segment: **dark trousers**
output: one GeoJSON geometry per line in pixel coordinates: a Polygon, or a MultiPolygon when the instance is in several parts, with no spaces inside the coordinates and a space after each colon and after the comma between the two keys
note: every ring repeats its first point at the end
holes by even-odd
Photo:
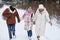
{"type": "Polygon", "coordinates": [[[12,35],[15,36],[15,24],[7,24],[9,33],[9,37],[12,38],[12,35]]]}
{"type": "Polygon", "coordinates": [[[28,30],[30,31],[27,31],[29,37],[33,36],[32,35],[32,30],[28,30]]]}

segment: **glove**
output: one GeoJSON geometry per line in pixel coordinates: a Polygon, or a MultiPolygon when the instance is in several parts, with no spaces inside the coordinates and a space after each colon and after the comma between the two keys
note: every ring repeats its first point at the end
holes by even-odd
{"type": "Polygon", "coordinates": [[[53,25],[51,24],[53,23],[49,22],[51,26],[53,25]]]}
{"type": "Polygon", "coordinates": [[[35,21],[32,23],[35,24],[35,21]]]}
{"type": "Polygon", "coordinates": [[[18,20],[18,23],[20,23],[20,20],[18,20]]]}

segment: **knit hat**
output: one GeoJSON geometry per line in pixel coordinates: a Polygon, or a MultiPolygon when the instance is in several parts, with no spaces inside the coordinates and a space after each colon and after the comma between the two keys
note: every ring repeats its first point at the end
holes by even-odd
{"type": "Polygon", "coordinates": [[[12,1],[11,6],[16,6],[18,4],[14,2],[13,3],[12,1]]]}
{"type": "Polygon", "coordinates": [[[39,9],[43,9],[46,8],[42,5],[44,4],[39,4],[39,9]]]}

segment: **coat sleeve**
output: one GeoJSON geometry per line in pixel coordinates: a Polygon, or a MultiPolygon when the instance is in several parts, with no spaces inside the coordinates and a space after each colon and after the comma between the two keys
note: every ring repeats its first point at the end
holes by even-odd
{"type": "Polygon", "coordinates": [[[24,19],[26,12],[25,12],[22,17],[24,18],[22,19],[24,19]]]}
{"type": "Polygon", "coordinates": [[[33,21],[36,21],[38,13],[36,12],[34,16],[33,17],[33,21]]]}
{"type": "Polygon", "coordinates": [[[2,16],[7,17],[8,12],[8,8],[7,10],[6,8],[2,14],[2,16]]]}
{"type": "Polygon", "coordinates": [[[7,9],[6,8],[2,14],[3,19],[6,20],[8,16],[8,11],[10,10],[7,9]]]}
{"type": "Polygon", "coordinates": [[[18,20],[18,22],[20,22],[20,18],[18,13],[16,9],[16,13],[15,11],[16,15],[16,16],[18,20]]]}
{"type": "Polygon", "coordinates": [[[49,23],[50,21],[50,20],[48,12],[46,10],[46,19],[49,23]]]}
{"type": "Polygon", "coordinates": [[[33,21],[36,21],[39,11],[39,7],[36,11],[36,12],[33,18],[33,21]]]}

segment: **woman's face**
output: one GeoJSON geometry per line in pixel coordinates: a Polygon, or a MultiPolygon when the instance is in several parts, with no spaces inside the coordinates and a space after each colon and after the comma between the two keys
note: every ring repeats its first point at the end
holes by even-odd
{"type": "Polygon", "coordinates": [[[44,11],[44,9],[39,9],[39,13],[40,12],[44,11]]]}

